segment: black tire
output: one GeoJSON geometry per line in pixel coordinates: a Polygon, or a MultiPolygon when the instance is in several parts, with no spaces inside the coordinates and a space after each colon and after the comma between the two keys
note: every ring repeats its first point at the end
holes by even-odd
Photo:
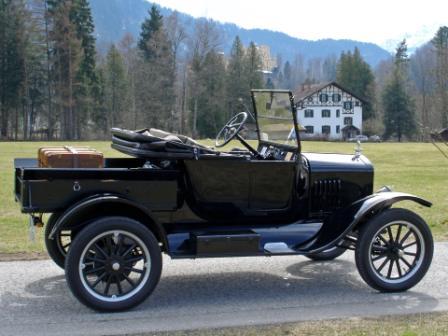
{"type": "Polygon", "coordinates": [[[406,209],[393,208],[385,211],[374,217],[361,228],[358,239],[355,254],[356,263],[359,273],[365,282],[374,289],[384,292],[397,292],[404,291],[416,285],[425,275],[432,261],[434,245],[431,232],[427,224],[420,216],[406,209]]]}
{"type": "Polygon", "coordinates": [[[162,267],[162,257],[158,241],[150,230],[140,223],[132,219],[124,217],[104,217],[92,222],[77,235],[68,253],[65,264],[66,279],[70,289],[76,298],[85,305],[95,310],[112,312],[126,310],[139,304],[147,298],[155,288],[160,278],[162,267]]]}
{"type": "Polygon", "coordinates": [[[328,249],[318,253],[306,255],[306,257],[312,260],[317,261],[328,261],[333,260],[345,253],[346,249],[342,247],[339,247],[335,246],[335,247],[328,249]]]}
{"type": "Polygon", "coordinates": [[[60,267],[64,270],[65,264],[65,260],[67,252],[71,242],[72,234],[70,230],[66,230],[58,231],[53,239],[49,239],[49,236],[54,226],[60,215],[61,214],[55,213],[50,215],[45,227],[44,238],[45,243],[48,254],[53,261],[60,267]]]}

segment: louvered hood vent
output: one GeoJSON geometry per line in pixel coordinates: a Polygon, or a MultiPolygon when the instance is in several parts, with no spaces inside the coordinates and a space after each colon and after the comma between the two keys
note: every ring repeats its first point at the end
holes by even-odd
{"type": "Polygon", "coordinates": [[[311,196],[312,198],[312,207],[313,211],[326,211],[334,209],[339,208],[341,203],[341,199],[340,195],[342,184],[340,179],[321,179],[317,180],[313,183],[311,196]]]}

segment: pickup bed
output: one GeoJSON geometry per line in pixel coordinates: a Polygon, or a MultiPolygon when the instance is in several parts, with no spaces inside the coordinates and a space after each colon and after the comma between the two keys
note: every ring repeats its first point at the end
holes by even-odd
{"type": "Polygon", "coordinates": [[[71,168],[39,168],[37,159],[20,159],[15,159],[15,198],[21,205],[21,212],[26,213],[53,213],[67,209],[71,205],[87,197],[98,193],[105,194],[109,193],[121,195],[126,198],[134,201],[155,211],[174,210],[178,204],[177,190],[178,180],[181,175],[179,170],[166,169],[143,168],[146,160],[130,158],[118,158],[106,159],[104,168],[81,169],[71,168]]]}

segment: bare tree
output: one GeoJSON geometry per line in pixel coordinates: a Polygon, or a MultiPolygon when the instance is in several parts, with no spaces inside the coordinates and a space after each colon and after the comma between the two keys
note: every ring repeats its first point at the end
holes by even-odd
{"type": "Polygon", "coordinates": [[[415,85],[415,89],[419,97],[417,101],[418,106],[417,111],[420,112],[418,116],[423,127],[425,137],[429,136],[428,132],[431,127],[430,112],[433,99],[431,97],[434,93],[434,84],[435,80],[434,76],[435,72],[435,56],[430,45],[428,44],[416,50],[411,59],[411,77],[415,85]]]}
{"type": "Polygon", "coordinates": [[[436,70],[437,88],[437,93],[440,106],[440,110],[442,119],[442,127],[448,127],[448,80],[447,82],[448,74],[448,26],[444,26],[439,28],[439,29],[432,41],[436,54],[437,66],[436,70]]]}
{"type": "Polygon", "coordinates": [[[136,88],[135,90],[136,77],[139,70],[138,65],[138,56],[136,50],[133,46],[135,41],[130,33],[126,33],[118,44],[118,48],[123,56],[128,80],[129,90],[129,101],[130,105],[128,111],[124,116],[124,123],[125,127],[134,129],[138,129],[138,111],[136,107],[136,88]]]}
{"type": "MultiPolygon", "coordinates": [[[[192,121],[192,132],[193,136],[197,136],[198,100],[204,89],[200,74],[203,68],[206,58],[209,53],[218,51],[222,43],[222,39],[215,23],[211,20],[201,19],[203,20],[198,20],[195,26],[194,35],[189,40],[190,59],[189,74],[184,76],[184,81],[189,80],[189,89],[188,91],[191,95],[193,112],[192,121]]],[[[186,111],[182,111],[181,120],[185,120],[186,116],[185,115],[186,111]]]]}
{"type": "Polygon", "coordinates": [[[222,45],[222,37],[214,21],[205,19],[197,20],[195,27],[193,36],[189,40],[190,59],[195,59],[195,61],[200,63],[203,62],[207,54],[211,51],[215,51],[219,50],[222,45]]]}
{"type": "Polygon", "coordinates": [[[171,129],[177,131],[182,128],[182,119],[184,88],[179,78],[183,76],[184,74],[185,64],[181,65],[181,55],[179,55],[179,50],[186,40],[187,36],[185,29],[179,19],[178,13],[175,11],[165,19],[165,26],[168,40],[171,46],[172,58],[173,62],[172,67],[172,71],[175,77],[174,80],[174,88],[176,103],[175,101],[174,109],[171,116],[171,129]]]}

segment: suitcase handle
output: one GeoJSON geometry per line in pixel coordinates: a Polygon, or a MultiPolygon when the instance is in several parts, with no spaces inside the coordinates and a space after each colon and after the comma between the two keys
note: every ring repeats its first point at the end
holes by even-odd
{"type": "Polygon", "coordinates": [[[73,167],[75,168],[79,167],[79,162],[78,151],[74,148],[70,146],[64,146],[65,149],[69,151],[69,152],[73,154],[72,156],[73,158],[73,167]]]}
{"type": "Polygon", "coordinates": [[[76,155],[77,153],[78,155],[78,151],[73,147],[69,146],[64,146],[64,148],[71,152],[71,153],[76,155]]]}

